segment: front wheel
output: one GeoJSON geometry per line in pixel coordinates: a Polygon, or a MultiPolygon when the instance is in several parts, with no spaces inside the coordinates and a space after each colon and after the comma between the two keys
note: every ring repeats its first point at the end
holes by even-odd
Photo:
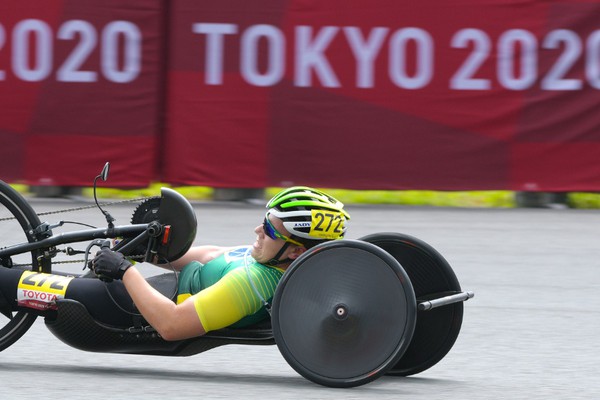
{"type": "Polygon", "coordinates": [[[396,260],[377,246],[364,242],[348,240],[338,240],[319,245],[307,251],[292,263],[282,278],[274,296],[272,314],[273,333],[279,350],[290,366],[307,379],[319,384],[332,387],[352,387],[362,385],[380,377],[396,364],[410,343],[416,323],[416,301],[413,289],[405,272],[396,260]]]}
{"type": "MultiPolygon", "coordinates": [[[[0,180],[0,249],[27,242],[34,242],[38,239],[30,232],[40,224],[39,218],[27,201],[9,185],[0,180]]],[[[18,340],[31,327],[37,316],[24,311],[13,311],[6,303],[0,315],[0,351],[4,350],[18,340]]],[[[51,263],[49,259],[37,260],[43,250],[33,250],[33,251],[9,257],[0,257],[0,266],[6,268],[15,268],[32,270],[40,272],[51,272],[51,263]]],[[[14,293],[0,294],[0,296],[9,296],[8,300],[14,297],[14,293]]]]}

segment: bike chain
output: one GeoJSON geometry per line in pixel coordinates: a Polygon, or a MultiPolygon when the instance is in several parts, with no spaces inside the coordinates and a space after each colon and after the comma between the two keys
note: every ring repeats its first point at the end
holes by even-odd
{"type": "MultiPolygon", "coordinates": [[[[42,216],[51,215],[84,210],[86,209],[97,208],[97,204],[92,204],[90,205],[66,209],[49,211],[46,212],[36,213],[37,216],[42,216]]],[[[160,196],[149,196],[147,197],[142,197],[111,202],[103,203],[99,204],[102,206],[109,206],[119,204],[134,202],[140,202],[154,198],[160,198],[160,196]]],[[[80,263],[85,260],[66,260],[64,261],[53,261],[52,264],[59,264],[80,263]]],[[[16,217],[3,217],[5,218],[0,218],[0,222],[12,220],[16,219],[16,217]]],[[[12,265],[22,267],[27,266],[31,266],[31,264],[16,264],[12,265]]],[[[146,255],[135,255],[129,257],[133,258],[138,257],[142,257],[146,255]]]]}
{"type": "MultiPolygon", "coordinates": [[[[35,213],[39,216],[58,214],[62,213],[78,211],[97,207],[95,203],[90,205],[73,208],[60,210],[49,211],[40,213],[35,213]]],[[[123,200],[99,204],[102,206],[108,206],[125,203],[131,202],[142,201],[154,198],[159,198],[159,196],[151,196],[147,197],[143,197],[123,200]]],[[[16,217],[3,217],[5,218],[0,218],[0,222],[16,219],[16,217]]]]}

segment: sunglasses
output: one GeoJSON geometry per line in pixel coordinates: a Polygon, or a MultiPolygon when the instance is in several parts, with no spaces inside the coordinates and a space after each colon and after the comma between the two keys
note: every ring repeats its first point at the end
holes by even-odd
{"type": "Polygon", "coordinates": [[[304,247],[303,244],[284,235],[277,231],[270,221],[267,215],[263,222],[263,229],[265,234],[270,238],[274,240],[278,238],[298,246],[304,247]]]}

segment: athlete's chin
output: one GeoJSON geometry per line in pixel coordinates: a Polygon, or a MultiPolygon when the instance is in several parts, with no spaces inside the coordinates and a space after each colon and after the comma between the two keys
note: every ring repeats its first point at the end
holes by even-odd
{"type": "Polygon", "coordinates": [[[261,258],[261,253],[259,248],[255,247],[253,247],[251,253],[250,253],[253,258],[257,261],[260,262],[262,257],[261,258]]]}

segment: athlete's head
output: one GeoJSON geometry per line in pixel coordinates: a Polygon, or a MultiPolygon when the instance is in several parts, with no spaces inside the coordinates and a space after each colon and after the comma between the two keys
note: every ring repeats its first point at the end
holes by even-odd
{"type": "Polygon", "coordinates": [[[329,195],[319,190],[307,187],[293,187],[282,191],[273,197],[267,204],[267,212],[262,225],[257,227],[255,231],[258,235],[257,241],[254,246],[252,255],[257,261],[271,265],[279,265],[291,262],[309,248],[325,241],[343,238],[346,231],[346,223],[350,218],[348,213],[344,210],[341,202],[329,195]]]}
{"type": "Polygon", "coordinates": [[[271,215],[280,219],[283,223],[284,228],[290,233],[290,239],[301,243],[308,249],[324,241],[342,239],[346,232],[346,224],[350,217],[344,209],[343,203],[322,191],[312,188],[300,186],[295,186],[282,191],[273,197],[267,204],[267,216],[271,215]]]}

